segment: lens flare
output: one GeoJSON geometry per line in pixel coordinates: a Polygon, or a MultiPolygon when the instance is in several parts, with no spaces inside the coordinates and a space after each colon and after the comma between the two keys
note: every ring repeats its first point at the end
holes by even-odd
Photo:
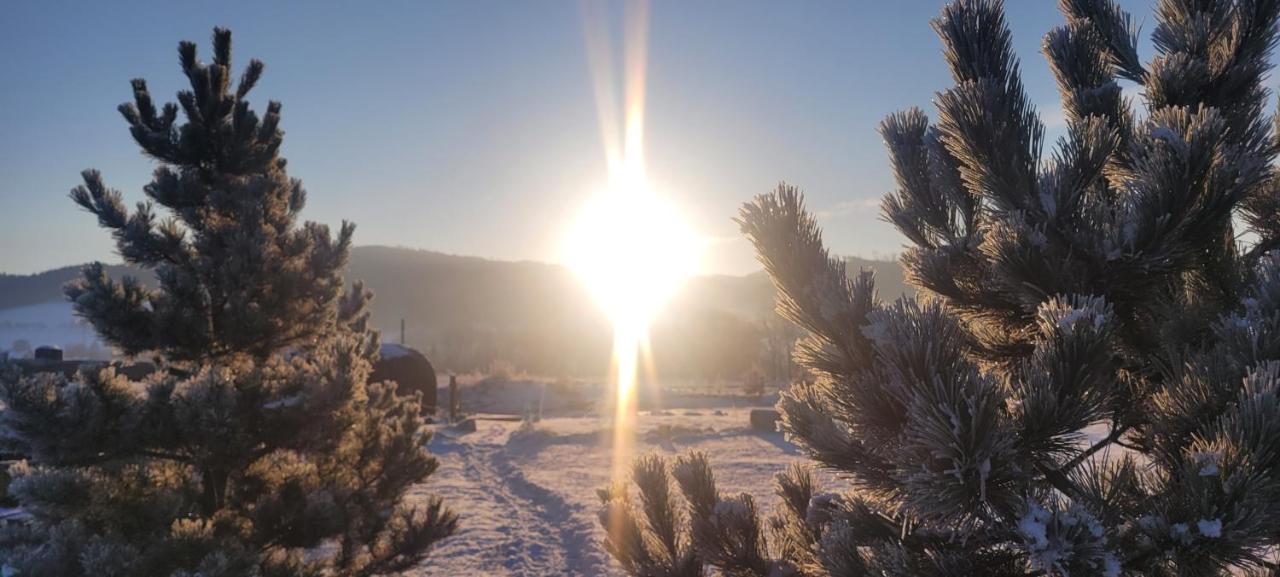
{"type": "Polygon", "coordinates": [[[648,326],[656,311],[676,293],[687,278],[697,272],[704,242],[685,222],[672,204],[654,191],[645,173],[644,144],[645,45],[648,17],[648,2],[627,2],[624,17],[624,101],[619,108],[615,94],[612,47],[608,35],[607,3],[583,2],[587,51],[591,66],[610,183],[591,197],[566,236],[564,260],[582,280],[596,301],[610,317],[615,329],[611,367],[614,401],[613,477],[617,481],[625,472],[631,457],[636,391],[641,358],[648,355],[648,326]],[[618,110],[626,111],[619,119],[618,110]]]}

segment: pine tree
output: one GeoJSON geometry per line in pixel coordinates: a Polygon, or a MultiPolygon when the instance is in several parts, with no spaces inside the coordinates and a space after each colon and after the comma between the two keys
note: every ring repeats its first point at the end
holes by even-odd
{"type": "Polygon", "coordinates": [[[1042,47],[1060,87],[1067,128],[1048,159],[1041,157],[1045,129],[1025,92],[999,0],[958,0],[933,21],[956,85],[936,96],[937,122],[915,109],[891,115],[881,125],[898,188],[883,201],[884,216],[911,242],[901,261],[921,297],[889,303],[878,301],[870,273],[851,275],[822,245],[819,229],[796,188],[784,185],[744,206],[739,222],[779,290],[779,310],[809,333],[795,353],[817,381],[792,388],[779,402],[785,429],[820,466],[848,484],[833,493],[816,493],[811,475],[791,470],[779,478],[780,510],[765,523],[748,496],[721,496],[703,456],[644,462],[635,469],[643,508],[636,508],[623,486],[602,492],[608,548],[632,575],[701,575],[708,566],[729,575],[1056,575],[1280,575],[1273,555],[1280,542],[1280,252],[1280,180],[1272,165],[1280,145],[1264,109],[1280,4],[1274,0],[1159,0],[1153,33],[1156,56],[1144,66],[1138,57],[1136,25],[1110,0],[1060,0],[1067,23],[1046,35],[1042,47]],[[1145,115],[1122,92],[1120,80],[1141,87],[1145,115]],[[679,484],[685,504],[671,496],[669,474],[679,484]]]}
{"type": "Polygon", "coordinates": [[[419,414],[419,398],[397,396],[395,383],[368,383],[379,336],[368,327],[370,293],[359,283],[345,290],[343,274],[354,227],[345,222],[335,237],[325,225],[296,222],[306,196],[300,181],[289,178],[281,156],[280,103],[271,102],[260,119],[245,99],[261,76],[264,64],[253,59],[233,86],[230,31],[214,29],[214,62],[202,63],[192,42],[179,45],[180,62],[191,89],[178,92],[178,103],[157,108],[143,80],[133,80],[134,102],[119,106],[135,141],[159,165],[145,191],[149,200],[128,211],[119,192],[106,187],[97,171],[88,170],[70,196],[109,230],[124,261],[153,271],[159,287],[151,290],[135,279],[111,280],[96,263],[65,290],[79,315],[88,320],[106,342],[127,355],[153,357],[161,370],[142,383],[131,382],[110,368],[71,379],[7,374],[0,389],[7,410],[0,418],[6,440],[18,444],[31,459],[17,467],[10,491],[35,519],[7,531],[0,542],[0,562],[10,574],[37,576],[226,576],[375,575],[401,570],[419,562],[433,543],[453,532],[457,518],[435,497],[411,503],[405,492],[432,474],[438,463],[424,450],[429,435],[419,414]],[[180,107],[187,122],[176,124],[180,107]]]}

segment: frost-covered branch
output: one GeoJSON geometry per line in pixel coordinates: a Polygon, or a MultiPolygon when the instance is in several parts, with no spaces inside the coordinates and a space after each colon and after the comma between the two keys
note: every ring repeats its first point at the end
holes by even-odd
{"type": "Polygon", "coordinates": [[[797,189],[786,186],[746,204],[738,220],[779,290],[779,310],[809,333],[795,355],[817,377],[781,395],[782,428],[818,465],[835,473],[843,492],[823,496],[802,473],[788,472],[766,543],[751,500],[718,496],[705,461],[692,461],[678,478],[690,507],[689,532],[695,543],[716,543],[713,534],[737,536],[699,551],[711,566],[755,575],[780,556],[797,575],[1258,575],[1272,573],[1280,544],[1280,335],[1280,187],[1273,166],[1280,138],[1264,106],[1280,14],[1279,0],[1157,1],[1152,59],[1139,60],[1136,21],[1111,0],[1060,0],[1067,22],[1047,35],[1042,46],[1062,95],[1066,132],[1044,158],[1042,125],[1023,85],[999,0],[959,0],[947,5],[935,23],[955,85],[936,96],[936,122],[916,108],[892,115],[880,125],[897,186],[884,200],[884,215],[911,243],[901,261],[921,297],[886,304],[875,299],[869,274],[852,278],[827,251],[797,189]],[[1120,83],[1139,83],[1146,116],[1136,114],[1120,83]]]}
{"type": "Polygon", "coordinates": [[[0,529],[0,574],[76,577],[92,575],[199,575],[299,577],[386,575],[418,565],[433,545],[454,532],[458,516],[435,497],[411,498],[407,490],[432,475],[439,464],[424,448],[429,439],[418,396],[398,395],[395,382],[369,383],[379,337],[369,324],[370,293],[359,282],[349,288],[343,276],[355,226],[345,222],[337,231],[297,219],[306,197],[300,181],[289,177],[281,156],[280,104],[271,102],[260,120],[246,99],[263,72],[263,63],[252,60],[236,86],[232,78],[230,31],[215,29],[213,62],[200,62],[193,43],[179,45],[180,62],[191,89],[178,92],[178,103],[157,108],[144,80],[133,81],[134,102],[119,107],[138,146],[160,164],[144,191],[148,199],[130,213],[119,192],[106,187],[97,171],[85,171],[71,198],[109,231],[122,258],[154,274],[154,286],[134,278],[109,279],[102,264],[91,265],[64,292],[104,341],[128,355],[147,355],[159,369],[139,383],[109,369],[67,377],[60,374],[27,375],[0,364],[0,442],[29,459],[14,468],[10,492],[33,518],[28,524],[0,529]]]}

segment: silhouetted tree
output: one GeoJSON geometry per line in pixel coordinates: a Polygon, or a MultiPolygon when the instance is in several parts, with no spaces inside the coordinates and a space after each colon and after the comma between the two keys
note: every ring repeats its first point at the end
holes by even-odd
{"type": "Polygon", "coordinates": [[[730,575],[1105,575],[1275,575],[1272,554],[1280,543],[1280,331],[1280,183],[1272,166],[1279,145],[1264,108],[1280,3],[1274,0],[1161,0],[1156,4],[1155,56],[1145,68],[1139,61],[1133,20],[1110,0],[1061,0],[1068,23],[1046,35],[1043,47],[1061,89],[1067,128],[1049,159],[1042,159],[1043,126],[1026,95],[999,0],[960,0],[946,6],[935,22],[956,85],[938,95],[936,125],[916,109],[892,115],[881,125],[899,189],[884,200],[884,214],[912,243],[902,262],[922,297],[884,304],[875,297],[871,274],[847,275],[843,262],[830,258],[797,190],[785,185],[745,206],[740,222],[779,289],[779,311],[808,332],[795,354],[817,381],[793,387],[780,401],[784,429],[821,465],[849,482],[839,493],[816,494],[810,476],[791,470],[778,480],[783,506],[771,521],[762,524],[749,497],[720,496],[704,458],[677,459],[673,472],[688,507],[669,497],[667,465],[648,463],[638,475],[642,512],[618,488],[605,493],[609,549],[635,575],[699,575],[704,564],[730,575]],[[1148,115],[1136,118],[1118,83],[1121,78],[1141,85],[1148,115]]]}
{"type": "Polygon", "coordinates": [[[159,288],[149,289],[133,279],[109,280],[101,265],[92,265],[66,291],[78,314],[88,320],[107,343],[130,355],[152,355],[163,370],[145,383],[134,383],[109,369],[72,379],[6,377],[0,391],[8,409],[0,418],[5,435],[21,442],[31,461],[18,466],[10,491],[35,520],[6,530],[0,545],[0,561],[7,574],[52,576],[123,575],[217,576],[372,575],[402,570],[418,562],[433,543],[454,531],[456,517],[436,498],[407,502],[406,490],[435,471],[416,397],[397,397],[395,383],[367,383],[379,338],[367,327],[369,293],[358,283],[345,293],[342,275],[354,226],[345,223],[334,238],[325,225],[296,222],[306,197],[301,182],[288,176],[281,156],[280,103],[271,102],[260,119],[245,99],[264,69],[253,59],[235,84],[231,74],[231,32],[215,29],[213,63],[199,62],[194,43],[182,42],[178,55],[191,89],[178,92],[179,105],[155,106],[143,80],[133,80],[134,102],[119,107],[142,151],[161,164],[144,190],[149,200],[128,211],[118,191],[108,189],[91,169],[70,196],[112,234],[125,261],[155,272],[159,288]],[[176,125],[180,107],[187,121],[176,125]]]}

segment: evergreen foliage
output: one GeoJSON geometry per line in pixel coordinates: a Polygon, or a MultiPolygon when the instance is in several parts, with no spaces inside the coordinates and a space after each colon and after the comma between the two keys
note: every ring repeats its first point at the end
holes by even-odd
{"type": "Polygon", "coordinates": [[[779,290],[779,311],[809,333],[794,353],[817,381],[795,385],[780,401],[784,429],[821,466],[848,483],[835,493],[816,493],[809,475],[790,470],[778,480],[783,504],[775,517],[762,522],[748,496],[719,496],[705,458],[649,459],[636,467],[640,507],[619,487],[603,492],[608,549],[632,575],[702,575],[707,567],[729,575],[967,575],[1140,576],[1277,575],[1274,552],[1280,544],[1280,326],[1280,182],[1272,165],[1280,144],[1263,107],[1280,5],[1276,0],[1159,0],[1153,32],[1157,54],[1144,68],[1137,55],[1135,24],[1112,0],[1060,0],[1067,23],[1047,34],[1042,45],[1061,89],[1067,129],[1047,159],[1041,154],[1045,130],[1022,86],[1000,0],[957,0],[934,21],[956,85],[937,96],[938,118],[932,125],[919,109],[893,114],[881,124],[898,188],[884,200],[884,214],[912,243],[901,261],[920,298],[878,301],[870,273],[852,275],[823,248],[817,224],[795,188],[784,185],[744,206],[739,222],[779,290]],[[1121,91],[1119,80],[1140,84],[1146,105],[1145,117],[1121,91]],[[670,474],[681,489],[683,502],[670,497],[670,474]]]}
{"type": "Polygon", "coordinates": [[[110,368],[69,379],[47,375],[24,377],[10,366],[0,383],[0,397],[8,407],[0,416],[4,440],[31,457],[16,468],[10,491],[35,519],[0,536],[0,563],[9,574],[40,576],[364,576],[398,571],[418,563],[433,543],[453,532],[457,518],[434,497],[411,503],[405,492],[435,471],[438,462],[424,450],[429,435],[419,414],[417,396],[397,397],[395,383],[368,383],[379,337],[368,325],[370,293],[359,283],[344,291],[343,273],[354,226],[345,222],[335,236],[324,225],[296,222],[306,196],[300,181],[289,177],[281,156],[280,103],[271,102],[260,119],[246,100],[265,68],[255,59],[233,84],[230,31],[214,29],[214,62],[201,63],[192,42],[179,45],[180,63],[191,88],[178,93],[179,105],[155,106],[144,80],[133,80],[134,102],[119,106],[135,140],[159,165],[145,191],[149,200],[128,211],[119,192],[107,188],[97,171],[88,170],[70,196],[110,231],[125,262],[154,272],[159,286],[151,289],[131,278],[110,280],[101,265],[92,265],[65,290],[76,310],[107,342],[128,355],[152,355],[162,370],[143,383],[131,382],[110,368]]]}

